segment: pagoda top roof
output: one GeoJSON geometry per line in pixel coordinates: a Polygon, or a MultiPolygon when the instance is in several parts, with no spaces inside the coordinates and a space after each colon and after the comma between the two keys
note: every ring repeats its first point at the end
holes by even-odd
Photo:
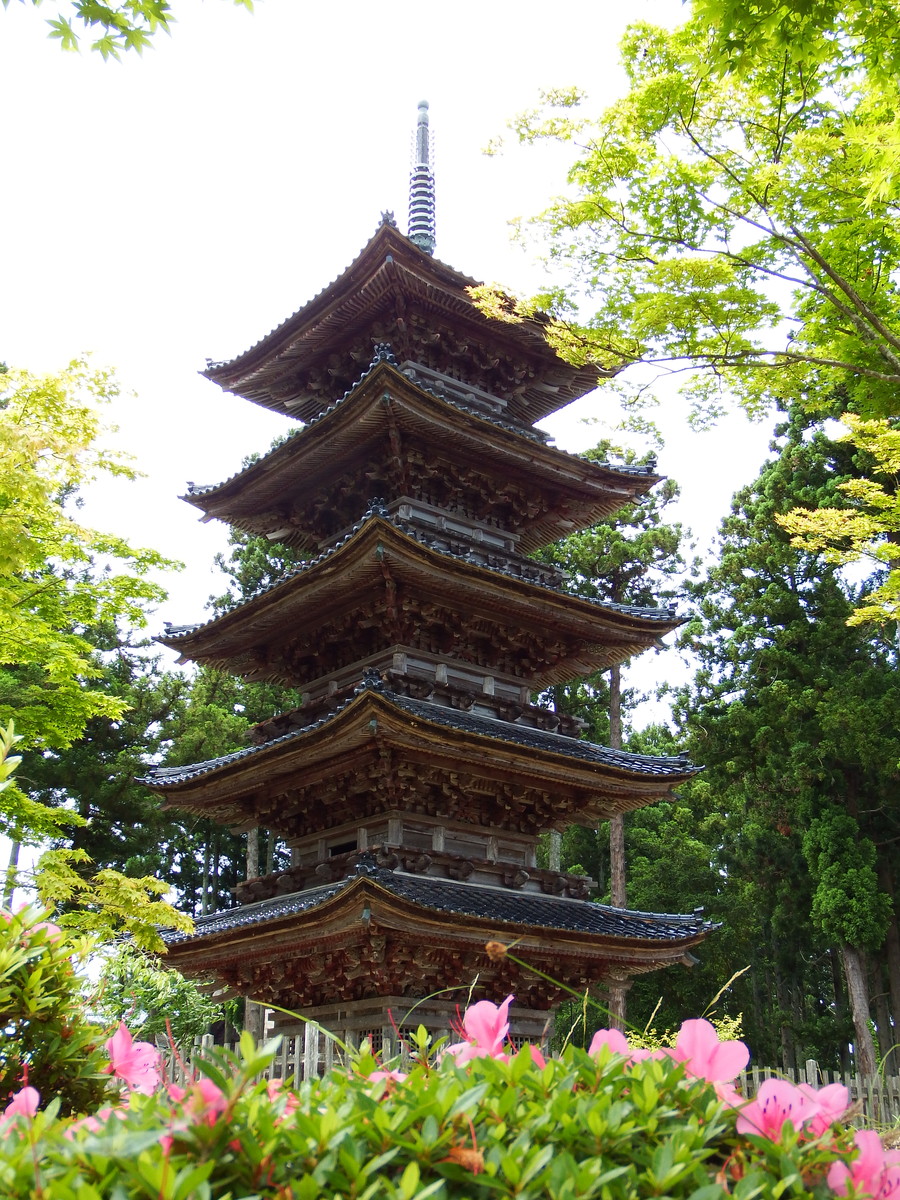
{"type": "Polygon", "coordinates": [[[632,944],[676,943],[688,948],[717,926],[696,914],[663,914],[617,909],[593,902],[519,892],[500,887],[427,878],[376,867],[371,855],[359,855],[354,874],[335,883],[195,918],[195,932],[163,931],[163,939],[171,947],[280,921],[314,910],[343,894],[362,891],[382,892],[421,909],[458,917],[491,920],[501,939],[507,925],[510,941],[521,935],[522,928],[563,931],[632,944]]]}
{"type": "Polygon", "coordinates": [[[432,257],[385,220],[345,271],[296,312],[243,353],[228,361],[209,362],[202,374],[225,389],[272,410],[307,421],[316,416],[353,383],[362,368],[371,360],[374,344],[391,341],[398,355],[462,378],[505,400],[512,418],[530,426],[593,389],[603,372],[596,366],[572,366],[559,357],[544,338],[540,321],[510,323],[489,319],[475,305],[468,291],[478,282],[432,257]]]}

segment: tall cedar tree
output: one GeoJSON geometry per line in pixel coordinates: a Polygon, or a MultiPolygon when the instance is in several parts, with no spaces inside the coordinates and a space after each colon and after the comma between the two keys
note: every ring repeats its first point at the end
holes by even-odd
{"type": "MultiPolygon", "coordinates": [[[[623,507],[607,519],[542,551],[540,557],[565,569],[567,589],[574,594],[621,604],[655,606],[674,596],[673,580],[687,568],[684,557],[686,538],[682,525],[665,522],[665,508],[678,497],[678,487],[672,480],[665,480],[647,495],[623,507]]],[[[622,666],[610,669],[606,679],[597,676],[552,689],[546,698],[558,708],[586,719],[589,735],[619,750],[625,744],[624,730],[627,711],[638,700],[635,692],[623,689],[622,666]]],[[[620,908],[627,905],[625,822],[621,815],[612,819],[596,836],[608,839],[610,904],[620,908]]],[[[627,466],[644,465],[653,460],[648,456],[640,460],[633,451],[621,451],[605,440],[585,456],[597,462],[617,461],[627,466]]],[[[586,851],[599,881],[608,877],[602,858],[590,853],[590,837],[584,831],[568,835],[566,849],[570,852],[586,851]]],[[[621,1026],[625,1016],[625,988],[613,986],[609,1004],[616,1024],[621,1026]]]]}
{"type": "MultiPolygon", "coordinates": [[[[779,431],[778,456],[766,464],[756,482],[739,492],[721,529],[719,559],[689,591],[698,607],[680,642],[701,662],[693,684],[680,693],[677,709],[692,757],[707,766],[701,785],[723,808],[727,822],[719,859],[733,922],[746,921],[758,945],[752,959],[756,992],[777,997],[782,1058],[788,1066],[809,1046],[812,1031],[839,1019],[843,999],[835,965],[840,962],[853,1021],[857,1066],[874,1072],[867,966],[887,960],[892,981],[900,979],[896,950],[892,950],[894,869],[890,853],[900,821],[897,793],[900,757],[900,693],[895,644],[872,629],[846,625],[855,599],[845,580],[820,557],[791,545],[775,518],[793,507],[840,503],[839,483],[868,469],[846,444],[833,443],[806,417],[796,412],[779,431]],[[811,963],[818,964],[820,990],[807,992],[811,963]]],[[[895,981],[891,1001],[896,1028],[900,995],[895,981]]]]}
{"type": "MultiPolygon", "coordinates": [[[[111,372],[91,369],[78,359],[58,374],[41,376],[0,367],[0,725],[14,720],[26,760],[46,750],[63,750],[81,736],[92,717],[118,718],[123,705],[96,682],[102,671],[86,631],[96,627],[138,628],[146,624],[148,606],[165,595],[148,573],[172,565],[155,551],[132,548],[126,541],[81,524],[76,507],[79,490],[103,476],[134,477],[127,460],[104,449],[102,409],[119,395],[119,386],[111,372]]],[[[35,803],[13,781],[0,801],[0,830],[14,841],[37,844],[66,824],[58,810],[35,803]]]]}
{"type": "MultiPolygon", "coordinates": [[[[112,868],[134,877],[151,874],[169,884],[176,894],[178,907],[194,916],[234,905],[233,888],[244,879],[248,840],[205,820],[162,808],[159,799],[140,782],[151,762],[162,761],[173,766],[213,758],[248,745],[250,726],[282,709],[286,690],[232,678],[219,672],[201,669],[191,676],[162,670],[158,658],[119,644],[101,656],[107,661],[100,680],[111,696],[127,705],[120,719],[93,717],[84,735],[65,750],[32,757],[21,769],[20,784],[28,797],[47,805],[73,810],[88,822],[54,844],[85,851],[93,862],[90,870],[112,868]]],[[[270,858],[273,870],[287,865],[286,853],[275,844],[263,850],[263,862],[270,858]]]]}

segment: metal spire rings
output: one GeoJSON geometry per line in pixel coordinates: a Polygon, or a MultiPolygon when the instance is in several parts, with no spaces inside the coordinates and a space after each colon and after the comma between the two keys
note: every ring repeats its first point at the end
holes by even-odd
{"type": "Polygon", "coordinates": [[[410,180],[409,226],[408,233],[409,239],[427,253],[433,255],[435,247],[435,187],[431,159],[431,139],[429,126],[427,101],[421,101],[418,106],[418,119],[416,132],[413,169],[410,180]]]}

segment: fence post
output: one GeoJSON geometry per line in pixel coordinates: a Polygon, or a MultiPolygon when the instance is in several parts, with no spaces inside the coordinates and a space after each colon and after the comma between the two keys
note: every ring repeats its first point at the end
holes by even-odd
{"type": "Polygon", "coordinates": [[[295,1088],[299,1085],[302,1077],[302,1057],[300,1036],[297,1034],[293,1034],[292,1039],[294,1059],[293,1084],[295,1088]]]}
{"type": "Polygon", "coordinates": [[[304,1061],[303,1078],[307,1079],[318,1075],[318,1029],[311,1021],[305,1025],[304,1048],[304,1061]]]}

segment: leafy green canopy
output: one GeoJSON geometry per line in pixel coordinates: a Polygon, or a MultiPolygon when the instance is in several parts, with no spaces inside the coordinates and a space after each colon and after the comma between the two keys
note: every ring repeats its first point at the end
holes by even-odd
{"type": "Polygon", "coordinates": [[[125,461],[99,446],[104,430],[97,408],[120,393],[110,372],[89,369],[84,361],[75,361],[61,374],[38,377],[19,370],[0,375],[0,662],[8,669],[38,668],[26,677],[19,673],[16,700],[0,699],[0,724],[13,717],[26,746],[64,746],[70,744],[92,715],[118,716],[123,705],[89,685],[101,673],[85,630],[124,619],[133,628],[146,624],[146,604],[164,598],[164,590],[147,577],[151,569],[175,566],[153,550],[133,549],[121,538],[85,527],[72,516],[70,502],[78,490],[103,474],[132,478],[135,474],[125,461]]]}
{"type": "Polygon", "coordinates": [[[851,624],[897,620],[900,613],[900,570],[896,569],[898,560],[897,544],[900,539],[900,494],[897,490],[897,479],[900,472],[900,431],[886,419],[865,421],[852,414],[845,414],[843,419],[850,429],[845,441],[855,446],[861,456],[867,456],[870,466],[867,477],[846,479],[839,485],[845,507],[829,505],[813,509],[799,508],[777,518],[780,525],[791,534],[795,545],[822,554],[827,562],[844,566],[863,564],[870,571],[882,572],[886,566],[890,568],[874,588],[868,590],[849,619],[851,624]]]}
{"type": "MultiPolygon", "coordinates": [[[[98,409],[120,393],[113,375],[77,360],[57,375],[36,376],[20,370],[0,373],[0,726],[13,720],[24,750],[69,747],[94,717],[120,718],[126,704],[97,683],[103,671],[89,632],[99,627],[115,628],[120,621],[131,628],[145,625],[148,605],[165,597],[162,588],[148,577],[153,569],[177,566],[154,551],[133,548],[123,539],[86,527],[72,514],[77,491],[101,475],[134,477],[126,460],[102,448],[104,429],[98,409]]],[[[0,807],[0,827],[43,836],[52,829],[42,827],[36,813],[16,809],[23,796],[15,786],[5,790],[0,807]]]]}
{"type": "Polygon", "coordinates": [[[895,35],[899,8],[896,0],[692,0],[692,12],[701,24],[708,24],[713,38],[710,59],[722,73],[747,74],[760,59],[778,53],[809,74],[818,72],[844,79],[864,68],[873,84],[893,87],[900,70],[900,44],[895,35]]]}
{"type": "Polygon", "coordinates": [[[102,970],[95,989],[88,1002],[92,1015],[111,1028],[124,1019],[135,1040],[166,1042],[170,1034],[176,1046],[187,1046],[195,1036],[207,1034],[210,1024],[223,1018],[223,1008],[206,997],[194,982],[188,980],[172,967],[160,965],[156,959],[129,944],[120,944],[104,957],[102,970]]]}
{"type": "MultiPolygon", "coordinates": [[[[102,0],[59,0],[58,15],[48,20],[51,38],[58,39],[63,50],[79,50],[82,31],[93,37],[89,48],[100,53],[104,59],[112,58],[119,59],[123,51],[134,50],[139,53],[152,44],[152,38],[159,32],[169,33],[175,20],[169,0],[122,0],[118,3],[107,3],[102,0]]],[[[253,11],[253,0],[233,0],[234,5],[253,11]]],[[[43,0],[30,0],[36,7],[41,6],[43,0]]],[[[9,0],[2,0],[4,9],[9,6],[9,0]]]]}
{"type": "Polygon", "coordinates": [[[705,19],[724,8],[745,8],[706,1],[697,17],[673,32],[638,23],[627,30],[622,49],[629,93],[594,120],[573,111],[582,98],[573,90],[547,94],[544,109],[522,115],[514,126],[521,141],[570,140],[577,148],[567,193],[530,224],[564,274],[562,286],[517,304],[490,290],[480,292],[485,309],[510,319],[528,319],[540,308],[556,316],[549,337],[564,356],[614,374],[636,362],[688,375],[684,387],[703,416],[714,415],[734,394],[753,413],[782,398],[813,404],[841,387],[848,406],[868,417],[897,413],[900,378],[900,299],[892,282],[900,258],[895,77],[888,69],[900,35],[900,10],[892,3],[811,6],[770,1],[749,7],[738,42],[724,16],[713,26],[705,19]],[[785,12],[816,34],[802,53],[777,22],[785,12]],[[588,320],[577,320],[577,306],[585,295],[596,310],[588,320]],[[740,50],[740,71],[727,71],[728,56],[740,50]],[[810,15],[816,7],[826,11],[821,29],[810,15]]]}

